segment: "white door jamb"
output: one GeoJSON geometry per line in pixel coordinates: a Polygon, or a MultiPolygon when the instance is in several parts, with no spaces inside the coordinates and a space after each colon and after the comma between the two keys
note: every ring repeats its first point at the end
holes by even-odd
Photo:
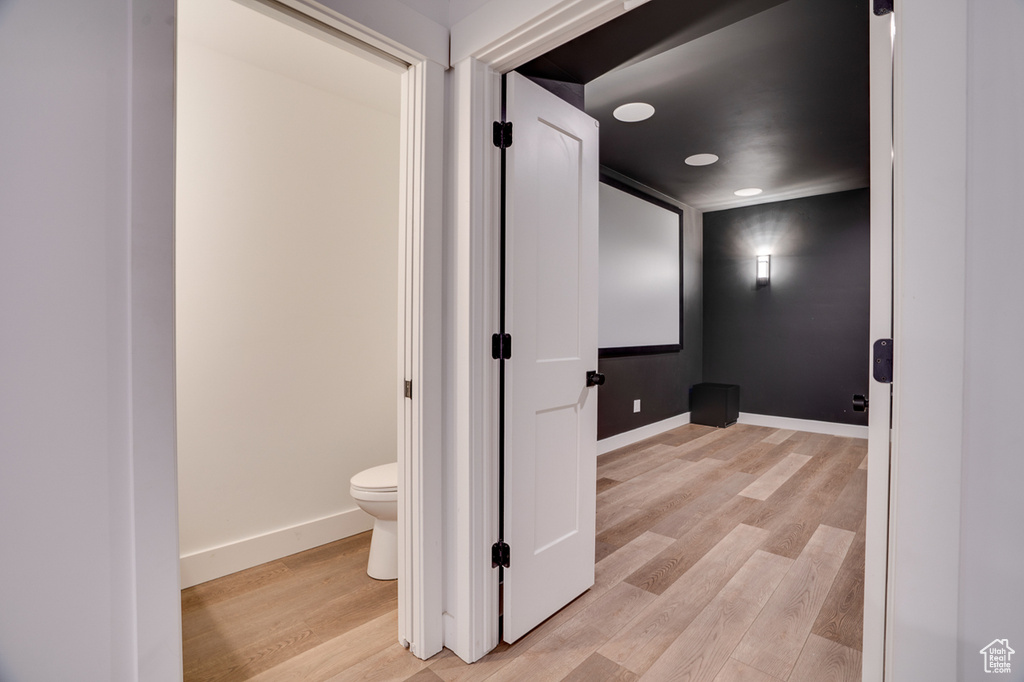
{"type": "MultiPolygon", "coordinates": [[[[892,15],[877,17],[872,14],[870,18],[870,114],[871,250],[870,323],[869,344],[878,339],[892,338],[893,186],[893,68],[892,59],[894,39],[892,15]]],[[[872,378],[869,368],[869,428],[865,565],[862,679],[866,681],[882,680],[886,645],[886,580],[889,544],[891,384],[881,384],[872,378]]]]}
{"type": "Polygon", "coordinates": [[[408,384],[407,394],[395,387],[401,401],[397,449],[399,466],[398,581],[399,641],[418,657],[425,660],[441,650],[443,637],[443,610],[442,421],[442,268],[444,81],[443,66],[423,60],[410,66],[403,78],[401,165],[401,260],[399,293],[400,375],[408,384]]]}
{"type": "Polygon", "coordinates": [[[450,471],[454,489],[449,501],[451,560],[444,644],[466,662],[474,662],[498,645],[498,571],[491,567],[490,547],[498,538],[498,465],[497,461],[498,363],[491,358],[489,335],[498,331],[498,280],[500,250],[497,212],[499,205],[492,192],[499,179],[497,150],[489,144],[492,122],[500,118],[500,79],[496,72],[473,58],[455,64],[451,75],[452,129],[452,264],[449,269],[453,299],[452,346],[453,408],[450,471]]]}

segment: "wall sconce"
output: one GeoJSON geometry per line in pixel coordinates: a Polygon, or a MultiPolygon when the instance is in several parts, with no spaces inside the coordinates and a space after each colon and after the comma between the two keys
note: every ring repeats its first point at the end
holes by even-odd
{"type": "Polygon", "coordinates": [[[768,285],[770,278],[770,255],[758,255],[756,262],[756,283],[757,289],[768,285]]]}

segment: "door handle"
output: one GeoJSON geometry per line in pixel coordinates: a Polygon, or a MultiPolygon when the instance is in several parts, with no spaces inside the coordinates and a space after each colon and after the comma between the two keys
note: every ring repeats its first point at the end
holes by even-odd
{"type": "Polygon", "coordinates": [[[867,397],[859,394],[854,394],[852,403],[853,405],[853,410],[859,412],[864,412],[868,410],[868,404],[869,402],[867,397]]]}
{"type": "Polygon", "coordinates": [[[605,375],[594,371],[588,371],[586,377],[586,387],[596,386],[600,386],[604,384],[606,379],[605,375]]]}

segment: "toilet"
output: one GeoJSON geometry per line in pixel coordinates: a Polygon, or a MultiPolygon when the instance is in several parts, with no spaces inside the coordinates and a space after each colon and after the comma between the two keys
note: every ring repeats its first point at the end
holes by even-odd
{"type": "Polygon", "coordinates": [[[360,508],[375,518],[372,533],[367,572],[370,577],[379,580],[393,580],[398,578],[397,544],[397,501],[398,497],[397,484],[398,479],[397,462],[366,469],[350,479],[350,493],[360,508]]]}

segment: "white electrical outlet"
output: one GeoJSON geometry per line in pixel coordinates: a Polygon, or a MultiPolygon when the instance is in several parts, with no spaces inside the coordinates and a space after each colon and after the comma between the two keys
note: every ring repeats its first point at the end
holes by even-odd
{"type": "Polygon", "coordinates": [[[636,398],[633,402],[633,412],[636,413],[640,413],[641,411],[641,400],[636,398]]]}

